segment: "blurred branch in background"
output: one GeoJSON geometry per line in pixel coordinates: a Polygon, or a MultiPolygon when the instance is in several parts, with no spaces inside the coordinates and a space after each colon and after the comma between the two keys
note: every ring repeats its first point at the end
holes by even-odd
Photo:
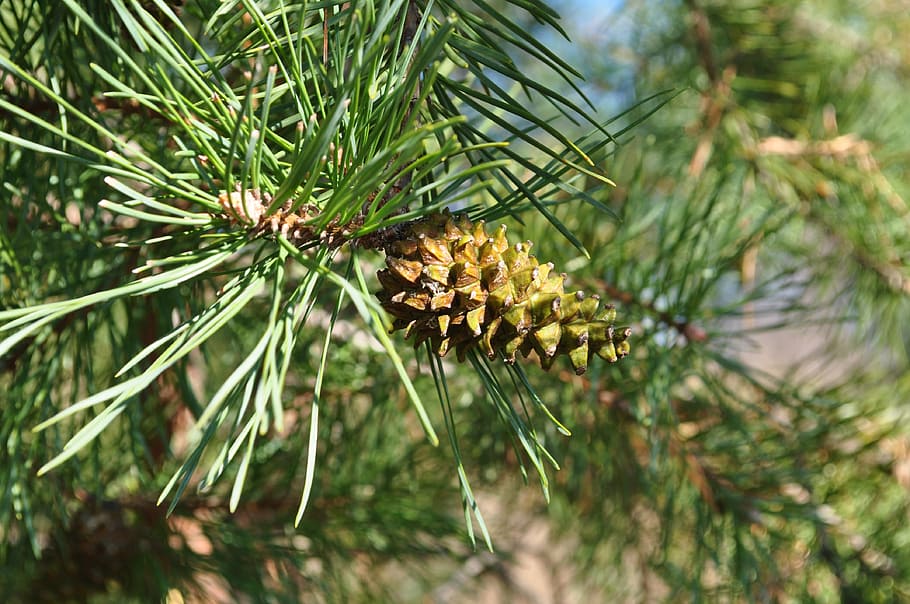
{"type": "Polygon", "coordinates": [[[573,559],[584,582],[603,590],[604,598],[719,598],[752,601],[896,601],[910,595],[910,562],[901,545],[908,536],[903,519],[910,508],[903,459],[894,444],[908,442],[904,405],[908,391],[910,243],[907,204],[910,130],[899,100],[906,95],[909,52],[900,34],[910,23],[891,3],[719,2],[692,0],[673,10],[645,0],[605,10],[605,21],[579,44],[585,56],[614,58],[609,72],[634,81],[640,97],[660,88],[688,83],[692,88],[639,127],[605,163],[619,188],[606,198],[622,224],[604,225],[581,210],[565,220],[597,256],[567,260],[578,278],[599,280],[637,318],[642,345],[627,381],[589,379],[561,390],[565,400],[581,387],[583,405],[566,418],[576,435],[556,451],[565,464],[549,514],[560,521],[567,541],[582,540],[573,559]],[[644,573],[615,574],[631,556],[641,561],[644,573]]]}

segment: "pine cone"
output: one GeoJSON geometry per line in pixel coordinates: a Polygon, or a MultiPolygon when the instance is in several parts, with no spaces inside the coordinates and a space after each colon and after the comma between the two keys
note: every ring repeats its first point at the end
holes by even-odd
{"type": "Polygon", "coordinates": [[[577,374],[584,373],[594,353],[613,363],[628,354],[630,328],[614,330],[615,308],[611,304],[598,311],[599,297],[564,291],[565,274],[555,274],[552,263],[541,264],[530,253],[531,241],[509,245],[503,224],[492,237],[487,235],[482,221],[473,223],[464,216],[454,217],[445,211],[399,227],[385,247],[387,268],[379,271],[378,277],[383,288],[377,295],[386,311],[394,317],[393,330],[405,329],[407,338],[414,337],[415,347],[428,340],[441,357],[454,348],[460,361],[471,347],[479,344],[490,359],[500,355],[511,364],[519,350],[525,357],[535,350],[544,369],[549,369],[557,355],[567,354],[577,374]]]}

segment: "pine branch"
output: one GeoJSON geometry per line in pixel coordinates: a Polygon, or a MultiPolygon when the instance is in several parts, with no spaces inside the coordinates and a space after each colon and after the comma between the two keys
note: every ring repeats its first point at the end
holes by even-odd
{"type": "Polygon", "coordinates": [[[653,301],[643,300],[638,299],[632,292],[622,290],[606,282],[600,281],[596,288],[625,306],[636,306],[644,309],[657,317],[659,321],[674,328],[677,332],[685,337],[688,342],[706,342],[711,338],[704,329],[687,320],[681,319],[667,311],[657,309],[653,301]]]}
{"type": "MultiPolygon", "coordinates": [[[[160,500],[173,494],[171,509],[205,464],[209,466],[198,488],[211,488],[231,462],[238,464],[228,505],[236,509],[264,427],[283,431],[283,392],[294,348],[323,287],[336,288],[339,304],[351,305],[367,330],[382,344],[431,443],[437,441],[433,426],[408,369],[385,330],[383,317],[358,259],[361,250],[384,248],[404,227],[453,204],[515,206],[527,198],[558,227],[558,220],[525,184],[524,170],[554,189],[578,173],[609,183],[578,144],[527,107],[490,74],[513,80],[569,119],[586,118],[607,141],[608,132],[565,96],[518,72],[504,48],[510,45],[539,58],[564,78],[577,74],[539,41],[482,3],[493,21],[480,20],[461,5],[446,5],[444,16],[413,1],[378,7],[348,3],[299,11],[285,7],[266,13],[256,3],[243,1],[240,19],[219,8],[203,22],[204,45],[167,6],[115,0],[113,24],[97,22],[83,3],[66,0],[67,18],[91,35],[104,54],[90,66],[99,90],[63,90],[27,65],[0,56],[0,62],[32,100],[28,108],[0,99],[0,110],[20,124],[22,135],[0,135],[6,143],[77,162],[102,175],[114,194],[97,205],[130,220],[124,243],[137,255],[136,277],[115,276],[97,290],[30,307],[0,311],[5,338],[0,343],[0,354],[15,354],[26,342],[39,343],[48,329],[64,332],[96,308],[141,297],[168,296],[187,286],[198,288],[192,307],[176,315],[170,332],[141,334],[144,349],[115,368],[114,383],[101,384],[36,426],[38,431],[59,430],[86,411],[98,409],[39,470],[42,475],[81,455],[156,387],[167,397],[175,397],[162,380],[251,309],[262,295],[268,300],[256,335],[221,379],[221,385],[195,413],[188,457],[164,487],[160,500]],[[119,132],[108,116],[114,112],[148,118],[135,132],[119,132]],[[144,133],[167,123],[164,152],[144,133]],[[352,258],[347,272],[340,273],[334,262],[339,250],[352,258]],[[557,139],[557,145],[539,143],[538,131],[557,139]],[[528,155],[528,148],[545,153],[546,165],[528,155]],[[70,121],[95,136],[76,136],[70,121]],[[471,78],[453,69],[463,61],[471,78]]],[[[513,401],[527,399],[555,421],[522,373],[510,374],[512,390],[486,362],[475,358],[474,370],[546,485],[543,461],[549,459],[537,433],[512,409],[513,401]]],[[[316,386],[322,381],[340,305],[325,329],[325,347],[316,386]]],[[[553,22],[553,14],[539,3],[520,3],[542,22],[553,22]]],[[[152,459],[160,458],[169,434],[151,445],[152,459]]],[[[458,466],[467,503],[473,507],[464,467],[458,466]]],[[[310,467],[300,510],[305,509],[314,470],[310,467]]],[[[314,413],[309,448],[314,459],[316,421],[314,413]]],[[[604,144],[588,136],[584,144],[593,149],[604,144]]]]}

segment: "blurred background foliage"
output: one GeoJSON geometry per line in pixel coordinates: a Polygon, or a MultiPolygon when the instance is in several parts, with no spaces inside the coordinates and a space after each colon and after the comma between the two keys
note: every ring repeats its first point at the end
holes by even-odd
{"type": "MultiPolygon", "coordinates": [[[[5,601],[503,601],[522,602],[635,601],[889,602],[910,599],[910,433],[907,422],[910,292],[910,127],[905,106],[910,90],[910,3],[880,0],[865,2],[710,0],[554,1],[571,45],[514,3],[484,4],[542,40],[586,77],[581,87],[619,143],[593,150],[592,159],[616,187],[579,175],[571,188],[546,199],[552,213],[590,253],[587,257],[533,210],[507,218],[512,233],[535,242],[535,254],[569,273],[571,285],[610,298],[634,330],[632,356],[618,365],[594,364],[580,377],[564,362],[548,373],[528,367],[533,386],[572,435],[540,424],[540,436],[562,468],[550,472],[549,502],[522,478],[523,465],[472,367],[444,359],[463,462],[492,536],[495,552],[470,547],[450,448],[427,444],[399,378],[352,308],[340,311],[321,393],[317,467],[310,506],[296,530],[292,522],[306,473],[306,434],[325,331],[301,329],[285,391],[286,425],[256,445],[238,511],[227,513],[228,485],[182,497],[169,518],[155,502],[168,477],[183,462],[194,408],[230,371],[270,303],[265,295],[245,311],[252,321],[233,325],[142,393],[138,406],[94,441],[84,454],[39,479],[34,471],[64,445],[60,433],[22,431],[58,411],[57,402],[117,370],[197,299],[190,284],[144,300],[94,305],[46,335],[53,342],[1,359],[3,457],[0,500],[0,593],[5,601]],[[572,191],[587,191],[611,211],[600,211],[572,191]],[[23,365],[42,368],[21,380],[23,365]]],[[[109,194],[100,177],[77,164],[4,143],[0,173],[5,201],[0,251],[0,300],[4,309],[59,298],[75,285],[89,292],[117,283],[136,263],[131,250],[105,245],[126,220],[93,213],[91,205],[109,194]]],[[[106,87],[85,64],[105,56],[92,31],[54,28],[79,40],[42,37],[49,25],[68,17],[56,2],[0,5],[4,57],[25,38],[78,51],[61,55],[61,83],[76,106],[110,120],[116,131],[168,157],[167,134],[137,108],[110,117],[85,91],[106,87]]],[[[422,399],[436,400],[431,369],[394,336],[422,399]]],[[[309,323],[329,325],[337,295],[320,291],[309,323]]],[[[118,36],[120,22],[103,7],[82,3],[103,31],[118,36]]],[[[551,78],[534,58],[513,48],[518,67],[530,78],[551,78]]],[[[40,102],[4,79],[3,97],[41,112],[40,102]]],[[[560,130],[584,141],[592,126],[553,117],[560,130]]],[[[73,123],[73,135],[107,145],[97,132],[73,123]]],[[[208,4],[186,1],[185,15],[204,14],[208,4]]],[[[12,114],[0,112],[4,131],[15,133],[12,114]]],[[[428,404],[434,425],[442,426],[444,413],[428,404]]],[[[565,81],[548,84],[577,99],[565,81]]]]}

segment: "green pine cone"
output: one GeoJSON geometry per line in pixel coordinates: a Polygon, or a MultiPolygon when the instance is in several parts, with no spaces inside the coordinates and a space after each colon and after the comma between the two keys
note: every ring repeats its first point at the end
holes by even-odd
{"type": "Polygon", "coordinates": [[[385,246],[387,268],[379,271],[378,277],[383,288],[377,295],[386,311],[394,318],[393,331],[403,329],[416,346],[428,340],[440,356],[455,348],[459,360],[463,360],[467,350],[478,344],[491,359],[500,354],[509,363],[514,362],[517,351],[526,356],[535,351],[544,369],[549,369],[558,355],[567,354],[577,374],[583,374],[594,354],[614,363],[628,354],[630,329],[615,329],[613,323],[616,313],[612,304],[599,310],[599,297],[564,291],[565,274],[555,274],[552,263],[542,264],[530,253],[531,241],[509,245],[504,224],[491,237],[486,233],[483,222],[473,223],[464,216],[455,217],[445,211],[403,226],[385,246]]]}

